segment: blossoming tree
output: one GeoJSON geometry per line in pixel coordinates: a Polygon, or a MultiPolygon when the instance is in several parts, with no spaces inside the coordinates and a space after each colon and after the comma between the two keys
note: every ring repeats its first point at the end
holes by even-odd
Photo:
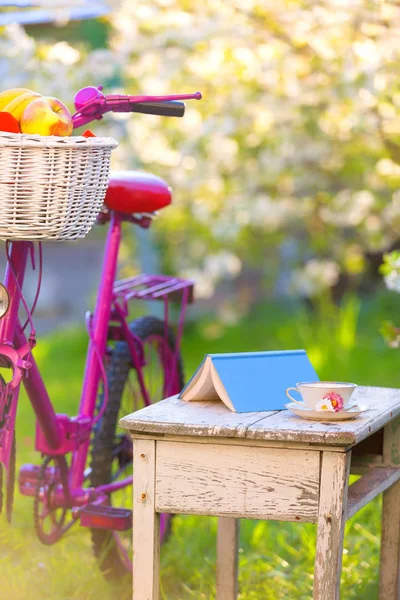
{"type": "Polygon", "coordinates": [[[400,221],[400,137],[398,71],[399,60],[400,6],[394,2],[324,0],[318,4],[305,0],[278,3],[267,0],[205,0],[196,4],[183,0],[114,0],[110,49],[88,53],[64,44],[38,46],[19,29],[13,28],[0,38],[3,76],[10,85],[21,84],[25,72],[33,83],[67,99],[80,84],[103,82],[111,88],[137,92],[159,93],[202,90],[204,101],[189,105],[184,121],[175,122],[140,116],[115,118],[99,128],[123,140],[115,156],[116,166],[145,168],[165,177],[176,190],[174,210],[165,212],[156,229],[164,261],[176,270],[196,276],[205,295],[212,293],[215,281],[222,276],[236,277],[243,266],[256,266],[275,280],[284,256],[290,275],[285,288],[312,297],[342,278],[355,287],[366,272],[369,254],[385,252],[397,244],[400,221]]]}

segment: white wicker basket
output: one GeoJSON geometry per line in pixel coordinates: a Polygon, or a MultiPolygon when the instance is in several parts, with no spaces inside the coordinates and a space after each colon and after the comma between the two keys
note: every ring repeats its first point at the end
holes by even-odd
{"type": "Polygon", "coordinates": [[[113,138],[91,137],[44,137],[0,132],[0,240],[38,240],[67,241],[85,237],[93,225],[102,206],[107,187],[111,152],[117,145],[113,138]]]}

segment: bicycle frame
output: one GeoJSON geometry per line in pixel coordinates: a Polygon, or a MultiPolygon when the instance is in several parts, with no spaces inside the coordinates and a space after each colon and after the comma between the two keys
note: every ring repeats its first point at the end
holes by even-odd
{"type": "MultiPolygon", "coordinates": [[[[127,342],[145,403],[150,403],[142,374],[144,359],[141,349],[141,341],[131,334],[127,321],[128,315],[127,300],[137,297],[164,300],[166,325],[168,320],[168,295],[180,293],[181,304],[176,351],[173,360],[177,359],[183,327],[186,305],[191,299],[192,282],[160,276],[150,278],[146,289],[136,290],[137,286],[143,282],[143,278],[130,278],[121,282],[115,282],[121,237],[122,220],[135,221],[134,217],[111,211],[108,216],[110,223],[106,241],[100,285],[93,317],[87,320],[89,340],[79,412],[76,417],[56,414],[31,351],[35,344],[35,332],[27,339],[18,318],[18,313],[22,298],[22,289],[31,242],[13,242],[4,281],[11,299],[8,312],[0,322],[0,362],[12,367],[14,376],[8,385],[12,391],[12,399],[7,426],[0,430],[0,460],[8,470],[16,415],[20,380],[23,383],[37,418],[36,449],[44,454],[57,458],[60,470],[60,484],[55,494],[55,505],[71,508],[83,506],[90,502],[102,502],[110,493],[132,484],[132,476],[116,482],[89,489],[84,487],[91,432],[105,407],[95,416],[100,382],[107,386],[104,363],[109,339],[123,339],[127,342]],[[65,456],[71,453],[71,464],[68,468],[65,456]]],[[[27,495],[34,495],[33,481],[36,467],[32,465],[26,465],[21,491],[27,495]]],[[[103,394],[107,402],[107,389],[103,394]]]]}

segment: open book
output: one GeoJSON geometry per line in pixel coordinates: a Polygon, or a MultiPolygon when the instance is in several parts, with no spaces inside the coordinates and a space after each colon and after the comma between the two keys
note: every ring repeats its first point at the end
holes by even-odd
{"type": "Polygon", "coordinates": [[[288,401],[285,393],[287,387],[294,386],[299,381],[318,381],[319,379],[304,349],[290,351],[221,354],[209,354],[205,356],[200,366],[179,395],[182,400],[190,401],[205,400],[220,400],[231,410],[237,412],[244,412],[282,410],[288,401]]]}

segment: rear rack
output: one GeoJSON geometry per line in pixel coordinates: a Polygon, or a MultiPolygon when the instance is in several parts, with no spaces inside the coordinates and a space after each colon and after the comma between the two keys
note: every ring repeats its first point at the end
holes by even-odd
{"type": "MultiPolygon", "coordinates": [[[[138,299],[147,301],[152,300],[162,300],[164,304],[164,319],[165,337],[168,338],[169,306],[169,301],[180,304],[178,323],[176,334],[174,360],[178,360],[180,344],[182,336],[187,304],[191,304],[194,300],[193,295],[194,281],[165,275],[150,275],[142,274],[121,280],[115,282],[113,290],[113,302],[116,313],[126,317],[129,313],[129,300],[138,299]]],[[[112,331],[112,338],[117,339],[117,332],[112,331]]]]}
{"type": "Polygon", "coordinates": [[[153,300],[166,300],[166,297],[173,302],[193,303],[193,293],[194,281],[163,275],[147,275],[143,274],[115,282],[113,291],[115,298],[123,298],[125,302],[132,299],[153,300]]]}

